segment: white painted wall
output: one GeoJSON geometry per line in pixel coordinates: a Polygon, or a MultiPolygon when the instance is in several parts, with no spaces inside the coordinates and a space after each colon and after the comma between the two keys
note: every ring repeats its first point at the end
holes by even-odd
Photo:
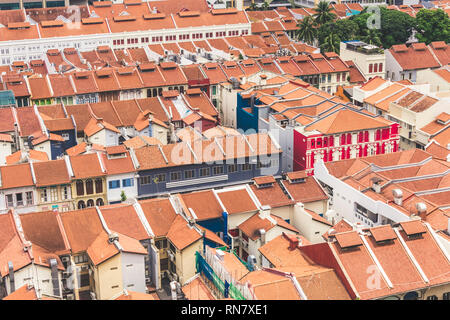
{"type": "MultiPolygon", "coordinates": [[[[36,291],[36,293],[40,298],[42,295],[53,296],[53,288],[51,274],[51,269],[40,265],[33,264],[29,264],[29,265],[21,269],[14,272],[15,291],[24,285],[33,285],[36,291]]],[[[10,280],[9,275],[5,277],[5,282],[8,295],[11,293],[10,280]]],[[[62,289],[61,282],[62,276],[61,271],[58,271],[58,281],[60,289],[60,294],[62,293],[62,289]]]]}
{"type": "Polygon", "coordinates": [[[114,175],[106,175],[107,193],[107,198],[108,202],[121,201],[121,193],[123,189],[128,199],[137,198],[137,181],[135,178],[135,173],[134,172],[130,173],[114,175]],[[120,180],[120,188],[114,189],[109,189],[109,181],[120,180]],[[133,179],[133,186],[129,187],[123,187],[122,179],[133,179]]]}
{"type": "Polygon", "coordinates": [[[6,203],[6,194],[13,194],[14,204],[14,211],[20,214],[25,213],[36,211],[38,210],[37,203],[37,192],[35,186],[28,186],[30,187],[25,187],[6,189],[0,191],[0,213],[6,213],[9,209],[6,203]],[[16,206],[16,200],[15,193],[23,193],[23,199],[26,200],[26,192],[30,192],[29,191],[33,192],[33,204],[27,204],[23,206],[16,206]]]}
{"type": "Polygon", "coordinates": [[[336,222],[337,222],[344,218],[353,223],[358,222],[367,226],[376,226],[382,224],[383,218],[387,218],[396,222],[410,221],[409,217],[388,204],[380,201],[376,201],[357,190],[329,173],[324,163],[320,160],[314,164],[315,175],[316,179],[333,188],[333,193],[332,205],[329,207],[337,212],[336,222]],[[369,225],[362,220],[358,219],[355,215],[356,202],[374,213],[379,215],[378,222],[371,225],[369,225]]]}
{"type": "Polygon", "coordinates": [[[324,242],[322,236],[330,227],[330,226],[312,219],[312,216],[308,212],[304,210],[304,205],[301,203],[297,203],[294,207],[293,219],[291,222],[292,225],[299,230],[301,235],[303,236],[309,241],[314,244],[324,242]]]}
{"type": "Polygon", "coordinates": [[[6,157],[12,154],[12,144],[9,142],[0,142],[0,165],[6,165],[6,157]]]}
{"type": "Polygon", "coordinates": [[[123,284],[123,288],[130,291],[146,293],[145,272],[145,255],[125,252],[122,252],[121,257],[122,270],[123,284]]]}

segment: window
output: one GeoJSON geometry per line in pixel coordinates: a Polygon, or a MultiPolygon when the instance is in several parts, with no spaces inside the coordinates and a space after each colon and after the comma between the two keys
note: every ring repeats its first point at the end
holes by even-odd
{"type": "Polygon", "coordinates": [[[63,133],[62,136],[62,138],[66,141],[70,139],[70,138],[68,133],[63,133]]]}
{"type": "Polygon", "coordinates": [[[168,268],[168,258],[164,258],[166,259],[160,259],[160,270],[167,270],[168,268]]]}
{"type": "Polygon", "coordinates": [[[14,205],[13,199],[13,195],[12,194],[8,194],[7,196],[6,194],[6,198],[7,206],[9,207],[13,207],[14,205]]]}
{"type": "Polygon", "coordinates": [[[87,179],[86,182],[86,194],[93,194],[94,192],[93,181],[91,179],[87,179]]]}
{"type": "Polygon", "coordinates": [[[77,208],[80,209],[86,208],[85,202],[81,200],[81,201],[78,202],[77,208]]]}
{"type": "Polygon", "coordinates": [[[251,170],[252,166],[251,168],[251,164],[247,163],[243,164],[241,166],[242,170],[241,168],[242,171],[247,171],[251,170]]]}
{"type": "Polygon", "coordinates": [[[122,186],[125,187],[132,187],[134,184],[134,180],[131,178],[127,178],[129,179],[123,179],[122,182],[122,186]]]}
{"type": "Polygon", "coordinates": [[[213,168],[213,175],[216,175],[223,174],[224,171],[222,166],[216,166],[214,167],[213,168]]]}
{"type": "Polygon", "coordinates": [[[84,194],[84,185],[82,180],[79,180],[76,182],[77,196],[83,196],[84,194]]]}
{"type": "Polygon", "coordinates": [[[46,188],[42,188],[40,194],[41,198],[41,202],[47,202],[48,200],[48,189],[46,188]]]}
{"type": "Polygon", "coordinates": [[[159,249],[166,249],[167,247],[167,239],[162,239],[164,240],[159,240],[155,241],[155,246],[159,249]]]}
{"type": "Polygon", "coordinates": [[[233,173],[238,171],[238,165],[236,164],[231,164],[229,165],[228,166],[228,173],[233,173]]]}
{"type": "Polygon", "coordinates": [[[379,72],[382,72],[383,70],[383,63],[379,63],[379,72]]]}
{"type": "Polygon", "coordinates": [[[90,199],[87,201],[87,207],[94,207],[94,200],[90,199]]]}
{"type": "Polygon", "coordinates": [[[29,191],[30,192],[26,192],[26,199],[27,205],[33,205],[33,192],[29,191]]]}
{"type": "Polygon", "coordinates": [[[57,188],[55,187],[51,187],[50,190],[50,201],[54,202],[57,201],[58,201],[57,190],[57,188]]]}
{"type": "Polygon", "coordinates": [[[120,188],[120,180],[112,180],[114,181],[109,181],[109,188],[111,189],[115,189],[120,188]]]}
{"type": "Polygon", "coordinates": [[[140,184],[142,185],[146,185],[151,183],[151,179],[150,178],[152,177],[148,176],[144,176],[139,178],[140,180],[140,184]]]}
{"type": "Polygon", "coordinates": [[[98,178],[95,181],[95,187],[96,193],[103,193],[103,186],[102,179],[98,178]]]}
{"type": "Polygon", "coordinates": [[[184,178],[187,179],[193,178],[195,176],[194,171],[195,170],[185,170],[184,173],[184,178]]]}
{"type": "Polygon", "coordinates": [[[104,202],[102,198],[98,198],[96,201],[96,206],[103,206],[104,204],[104,202]]]}
{"type": "Polygon", "coordinates": [[[21,193],[16,193],[16,205],[18,206],[22,206],[24,205],[23,198],[23,194],[21,193]]]}
{"type": "Polygon", "coordinates": [[[443,300],[450,300],[450,292],[447,292],[443,294],[443,300]]]}
{"type": "Polygon", "coordinates": [[[80,255],[74,256],[74,260],[75,264],[85,263],[88,262],[88,256],[86,254],[82,254],[80,255]]]}
{"type": "Polygon", "coordinates": [[[156,176],[155,174],[154,182],[157,183],[161,183],[166,181],[166,175],[164,174],[157,174],[156,176]]]}
{"type": "Polygon", "coordinates": [[[200,177],[207,176],[211,175],[210,174],[210,168],[201,168],[199,172],[200,177]]]}
{"type": "Polygon", "coordinates": [[[373,67],[373,65],[371,64],[369,64],[369,73],[372,73],[373,67]]]}
{"type": "Polygon", "coordinates": [[[429,296],[428,295],[427,300],[438,300],[438,297],[435,295],[431,295],[433,296],[429,296]]]}
{"type": "Polygon", "coordinates": [[[173,181],[177,181],[181,179],[181,172],[171,172],[170,175],[170,180],[173,181]]]}

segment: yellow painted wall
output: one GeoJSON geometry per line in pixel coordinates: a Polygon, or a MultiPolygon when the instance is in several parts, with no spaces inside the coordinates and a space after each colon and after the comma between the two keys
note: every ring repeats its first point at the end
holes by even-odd
{"type": "Polygon", "coordinates": [[[109,299],[123,290],[122,275],[121,258],[121,254],[116,254],[116,255],[95,267],[94,277],[95,285],[95,292],[97,300],[105,300],[109,299]],[[114,288],[113,286],[118,286],[114,288]],[[110,269],[114,268],[114,270],[110,269]]]}

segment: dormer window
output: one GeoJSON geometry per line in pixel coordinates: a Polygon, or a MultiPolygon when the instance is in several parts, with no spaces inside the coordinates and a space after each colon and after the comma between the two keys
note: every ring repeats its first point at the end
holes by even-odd
{"type": "Polygon", "coordinates": [[[302,183],[303,183],[307,180],[304,178],[295,178],[297,179],[292,179],[290,180],[291,184],[302,183]]]}

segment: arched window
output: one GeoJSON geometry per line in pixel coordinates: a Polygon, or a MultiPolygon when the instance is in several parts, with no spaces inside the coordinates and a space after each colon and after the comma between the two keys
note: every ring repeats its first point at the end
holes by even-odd
{"type": "Polygon", "coordinates": [[[96,201],[96,206],[103,206],[104,204],[104,202],[102,198],[98,198],[96,201]]]}
{"type": "Polygon", "coordinates": [[[413,291],[406,293],[403,298],[403,300],[418,300],[418,296],[419,297],[417,292],[413,291]]]}
{"type": "Polygon", "coordinates": [[[91,179],[87,179],[86,182],[86,194],[92,194],[94,193],[93,186],[93,181],[91,179]]]}
{"type": "Polygon", "coordinates": [[[96,193],[103,193],[103,186],[102,179],[98,178],[95,181],[95,187],[96,193]]]}
{"type": "Polygon", "coordinates": [[[82,180],[78,180],[77,179],[76,184],[77,195],[80,196],[84,195],[84,187],[83,182],[82,180]]]}
{"type": "Polygon", "coordinates": [[[80,209],[86,208],[85,202],[81,200],[82,201],[79,201],[77,206],[79,210],[80,209]]]}
{"type": "Polygon", "coordinates": [[[87,201],[87,207],[94,207],[94,200],[90,199],[87,201]]]}

